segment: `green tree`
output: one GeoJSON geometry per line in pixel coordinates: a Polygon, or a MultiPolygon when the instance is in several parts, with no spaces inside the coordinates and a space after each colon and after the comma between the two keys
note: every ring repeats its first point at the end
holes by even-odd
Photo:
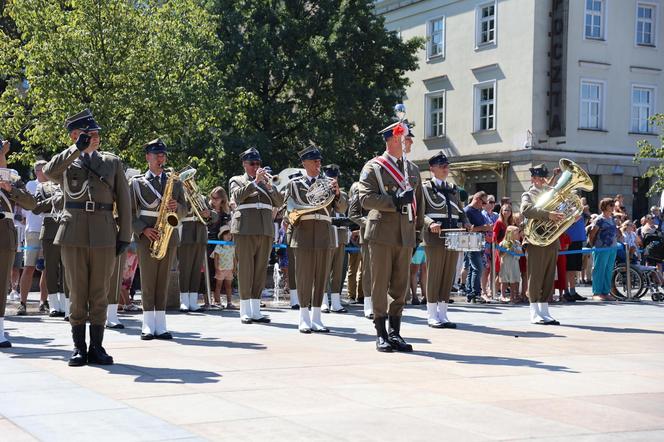
{"type": "MultiPolygon", "coordinates": [[[[386,32],[383,18],[374,14],[372,0],[326,0],[306,1],[284,0],[210,0],[214,14],[219,18],[217,31],[225,49],[217,61],[220,71],[227,73],[226,88],[244,98],[231,103],[231,114],[240,116],[229,120],[225,128],[218,133],[228,155],[235,159],[238,153],[252,145],[260,150],[264,159],[276,172],[287,166],[298,165],[297,151],[311,142],[323,147],[325,163],[338,163],[342,168],[347,186],[356,178],[362,164],[383,149],[383,142],[376,132],[391,122],[393,106],[400,100],[408,83],[404,72],[418,68],[414,53],[424,42],[420,39],[402,41],[395,32],[386,32]]],[[[237,172],[237,161],[225,161],[217,165],[227,175],[237,172]]]]}
{"type": "Polygon", "coordinates": [[[191,162],[205,169],[205,160],[197,157],[201,144],[214,139],[206,129],[215,125],[211,119],[223,115],[223,82],[214,61],[221,56],[222,46],[215,33],[217,19],[196,0],[161,1],[155,0],[10,0],[5,11],[18,32],[12,34],[3,28],[0,43],[0,69],[9,85],[0,96],[0,130],[20,140],[23,148],[16,158],[27,163],[39,154],[48,157],[69,142],[61,124],[66,116],[89,107],[102,127],[103,149],[117,152],[132,165],[142,164],[142,144],[159,135],[174,149],[174,165],[191,162]],[[28,86],[27,90],[17,87],[23,83],[28,86]]]}
{"type": "Polygon", "coordinates": [[[659,147],[646,140],[642,140],[638,142],[638,151],[635,158],[637,162],[643,159],[660,159],[659,163],[649,167],[645,174],[645,177],[656,177],[648,193],[649,197],[663,191],[664,191],[664,114],[660,113],[652,117],[653,123],[660,129],[659,142],[659,147]]]}

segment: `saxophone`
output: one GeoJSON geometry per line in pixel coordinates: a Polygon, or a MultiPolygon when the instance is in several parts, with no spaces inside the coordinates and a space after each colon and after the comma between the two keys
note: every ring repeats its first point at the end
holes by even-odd
{"type": "Polygon", "coordinates": [[[576,219],[583,211],[581,200],[573,191],[577,190],[592,191],[594,187],[592,180],[584,170],[571,160],[562,158],[559,162],[562,173],[555,187],[540,195],[535,202],[535,207],[544,210],[563,213],[565,217],[561,222],[531,219],[527,222],[524,232],[529,244],[544,247],[553,243],[574,223],[576,219]]]}
{"type": "Polygon", "coordinates": [[[155,259],[160,260],[165,257],[173,230],[179,225],[179,219],[176,213],[171,211],[167,207],[168,202],[172,197],[173,189],[175,181],[179,181],[179,174],[170,168],[170,174],[166,183],[159,209],[157,220],[154,227],[159,232],[159,238],[155,241],[151,241],[150,246],[151,257],[155,259]]]}

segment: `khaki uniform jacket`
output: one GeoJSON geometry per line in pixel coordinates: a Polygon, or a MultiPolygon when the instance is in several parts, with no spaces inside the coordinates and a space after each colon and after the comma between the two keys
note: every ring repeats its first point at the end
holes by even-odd
{"type": "MultiPolygon", "coordinates": [[[[132,194],[131,203],[132,207],[133,219],[132,227],[135,239],[138,240],[141,236],[144,229],[150,227],[154,228],[157,220],[156,216],[141,214],[141,211],[159,212],[161,197],[156,195],[150,187],[150,183],[160,194],[164,191],[157,179],[148,179],[149,173],[133,177],[130,182],[132,194]]],[[[172,197],[178,203],[176,213],[179,220],[185,217],[187,210],[183,187],[181,181],[174,181],[172,197]]],[[[174,229],[169,243],[169,247],[179,245],[179,234],[178,229],[174,229]]],[[[168,177],[171,173],[165,172],[168,177]]]]}
{"type": "Polygon", "coordinates": [[[121,159],[115,155],[107,152],[96,151],[92,154],[90,167],[96,174],[85,168],[80,158],[81,152],[73,145],[52,158],[44,167],[43,171],[50,180],[60,185],[64,193],[64,208],[54,243],[63,246],[98,248],[103,247],[116,247],[116,241],[130,242],[131,237],[131,206],[128,186],[121,159]],[[113,210],[97,210],[89,212],[84,209],[72,209],[65,207],[69,201],[82,204],[91,201],[97,204],[113,205],[115,203],[118,216],[119,230],[113,215],[113,210]]]}
{"type": "Polygon", "coordinates": [[[182,223],[182,234],[180,244],[206,244],[208,239],[207,226],[216,223],[218,219],[218,213],[212,210],[208,207],[210,211],[210,218],[208,219],[206,224],[202,224],[191,209],[191,205],[187,200],[187,209],[189,210],[185,218],[195,217],[195,221],[187,221],[182,223]]]}
{"type": "Polygon", "coordinates": [[[270,191],[263,183],[255,184],[253,179],[246,174],[232,177],[229,182],[229,190],[230,200],[236,204],[236,209],[232,216],[231,223],[231,234],[274,236],[273,209],[259,208],[241,207],[250,204],[263,204],[267,207],[278,208],[283,204],[283,197],[274,186],[270,191]]]}
{"type": "MultiPolygon", "coordinates": [[[[538,196],[552,188],[545,185],[541,190],[532,185],[527,191],[522,194],[520,211],[524,215],[526,223],[528,219],[547,220],[550,212],[536,207],[535,206],[538,196]]],[[[527,236],[524,240],[524,244],[528,244],[528,239],[527,236]]]]}
{"type": "MultiPolygon", "coordinates": [[[[359,193],[361,206],[369,211],[364,236],[365,240],[393,246],[410,247],[416,247],[417,232],[422,230],[424,219],[424,202],[419,169],[414,163],[407,161],[408,178],[411,186],[415,191],[414,197],[417,204],[417,212],[414,217],[413,222],[409,222],[409,215],[401,213],[401,208],[396,207],[393,198],[400,190],[399,184],[379,163],[372,159],[366,163],[361,173],[359,193]]],[[[384,152],[383,157],[389,159],[388,155],[384,152]]]]}
{"type": "Polygon", "coordinates": [[[367,216],[369,212],[361,207],[359,196],[359,182],[354,182],[349,191],[349,199],[350,197],[348,215],[351,220],[357,224],[360,228],[359,242],[361,245],[364,241],[364,237],[367,216]]]}
{"type": "MultiPolygon", "coordinates": [[[[310,219],[312,220],[302,220],[292,227],[292,233],[290,241],[290,246],[294,248],[327,249],[332,249],[336,248],[334,228],[329,220],[320,219],[320,220],[310,219]]],[[[307,201],[306,194],[309,188],[307,177],[303,176],[290,181],[287,190],[288,198],[293,198],[298,204],[302,204],[307,201]]],[[[348,207],[347,194],[341,193],[335,198],[330,205],[307,215],[318,215],[330,218],[333,216],[334,212],[345,213],[348,207]]],[[[321,175],[316,180],[328,179],[321,175]]]]}
{"type": "Polygon", "coordinates": [[[34,214],[44,214],[42,226],[40,234],[40,240],[54,240],[57,234],[59,227],[59,213],[63,210],[64,198],[61,191],[55,192],[51,190],[46,190],[46,188],[41,182],[37,187],[35,195],[37,202],[36,208],[32,210],[34,214]]]}
{"type": "Polygon", "coordinates": [[[437,223],[441,224],[443,229],[463,227],[464,224],[468,224],[467,218],[462,205],[459,200],[458,190],[456,186],[443,181],[441,187],[436,186],[434,178],[424,181],[422,185],[425,205],[424,227],[422,233],[423,245],[428,246],[445,246],[445,239],[430,231],[431,224],[437,223]]]}
{"type": "Polygon", "coordinates": [[[0,212],[12,213],[12,216],[4,216],[0,221],[0,250],[11,251],[16,252],[18,245],[18,235],[14,223],[13,214],[14,206],[17,205],[27,210],[33,210],[36,204],[35,198],[25,189],[25,185],[19,181],[13,185],[11,191],[0,190],[0,212]]]}

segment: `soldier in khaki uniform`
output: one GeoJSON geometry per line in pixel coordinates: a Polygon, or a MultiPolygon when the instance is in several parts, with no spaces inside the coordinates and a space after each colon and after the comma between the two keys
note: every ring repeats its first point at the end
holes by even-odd
{"type": "Polygon", "coordinates": [[[161,205],[165,203],[169,212],[175,212],[179,220],[186,214],[186,202],[181,182],[177,179],[174,183],[171,199],[167,201],[162,201],[162,195],[165,190],[170,173],[163,170],[167,160],[167,147],[161,139],[155,139],[144,145],[145,157],[148,164],[148,171],[143,175],[134,176],[130,182],[132,197],[133,229],[139,260],[143,309],[143,322],[141,340],[161,339],[165,340],[172,339],[172,334],[167,330],[165,313],[167,300],[169,275],[174,263],[179,239],[178,229],[174,229],[168,243],[166,255],[161,260],[151,257],[150,243],[159,239],[160,233],[156,224],[161,205]]]}
{"type": "Polygon", "coordinates": [[[327,180],[335,195],[331,204],[318,210],[302,215],[297,223],[293,228],[290,244],[294,251],[296,262],[295,276],[300,304],[300,311],[299,332],[304,333],[318,332],[323,333],[330,331],[323,324],[321,318],[321,309],[323,294],[326,289],[329,272],[329,265],[331,250],[335,248],[334,233],[331,222],[331,213],[336,212],[345,212],[347,208],[347,199],[341,194],[337,181],[320,175],[322,155],[319,149],[314,146],[310,146],[298,153],[306,173],[303,176],[290,181],[287,191],[289,202],[301,206],[310,206],[306,195],[313,184],[320,180],[327,180]]]}
{"type": "MultiPolygon", "coordinates": [[[[343,286],[343,270],[346,244],[349,242],[349,230],[346,225],[338,224],[336,221],[340,222],[346,220],[345,213],[335,212],[332,215],[332,226],[334,230],[335,248],[331,250],[330,265],[330,273],[329,278],[331,290],[331,302],[328,304],[328,295],[324,291],[321,309],[322,313],[347,313],[348,310],[341,304],[341,293],[343,286]]],[[[329,178],[338,180],[340,174],[338,165],[334,164],[323,167],[324,174],[329,178]]],[[[342,199],[348,200],[347,193],[340,189],[342,199]]]]}
{"type": "Polygon", "coordinates": [[[386,152],[366,163],[361,173],[359,194],[362,207],[369,211],[367,219],[364,238],[369,246],[374,322],[377,333],[376,347],[378,351],[389,352],[393,350],[411,352],[413,347],[400,336],[401,317],[409,282],[409,266],[413,250],[417,244],[417,236],[422,227],[424,218],[424,208],[419,168],[413,163],[406,159],[406,176],[403,175],[404,168],[403,159],[405,139],[409,129],[405,123],[394,123],[381,132],[386,141],[386,152]],[[385,322],[387,316],[389,320],[389,334],[386,329],[385,322]]]}
{"type": "Polygon", "coordinates": [[[361,283],[363,294],[363,306],[364,316],[368,319],[374,320],[371,290],[371,269],[368,242],[364,238],[366,227],[367,218],[369,211],[363,208],[360,203],[359,192],[360,184],[357,182],[351,186],[350,195],[350,201],[349,216],[354,222],[360,226],[359,239],[360,244],[361,266],[361,283]]]}
{"type": "MultiPolygon", "coordinates": [[[[544,247],[537,246],[528,242],[528,237],[524,237],[524,245],[527,255],[528,296],[530,304],[531,323],[542,325],[559,325],[559,322],[550,316],[548,308],[548,297],[553,292],[559,243],[557,240],[548,246],[544,247]]],[[[550,220],[558,222],[564,219],[564,214],[557,212],[551,212],[535,207],[538,196],[550,189],[546,182],[548,175],[548,170],[545,165],[541,164],[530,168],[532,185],[527,192],[522,194],[521,207],[521,212],[526,219],[550,220]]]]}
{"type": "Polygon", "coordinates": [[[430,270],[427,281],[427,301],[428,325],[433,328],[456,328],[456,324],[450,322],[447,316],[447,312],[451,289],[455,278],[459,252],[447,249],[445,244],[444,233],[441,235],[441,229],[453,229],[463,227],[470,228],[458,196],[458,188],[454,185],[446,182],[449,172],[449,160],[442,152],[433,156],[429,160],[430,170],[433,177],[422,184],[425,206],[424,227],[422,232],[423,244],[430,270]]]}
{"type": "Polygon", "coordinates": [[[25,190],[25,185],[20,181],[17,172],[7,169],[6,155],[9,151],[10,143],[0,137],[0,167],[2,175],[0,175],[0,348],[10,348],[11,344],[4,334],[4,322],[7,294],[10,282],[12,266],[18,245],[17,240],[18,235],[14,223],[14,209],[16,205],[31,211],[36,205],[35,197],[25,190]],[[13,176],[15,180],[2,178],[9,178],[9,174],[13,176]]]}
{"type": "Polygon", "coordinates": [[[63,208],[64,200],[62,191],[58,185],[50,181],[38,184],[35,194],[38,203],[32,213],[43,214],[43,220],[40,239],[44,257],[44,264],[46,272],[46,281],[50,310],[49,317],[63,317],[68,321],[69,311],[69,298],[66,287],[62,262],[60,246],[54,243],[59,226],[59,218],[63,208]]]}
{"type": "MultiPolygon", "coordinates": [[[[362,285],[363,281],[362,274],[362,254],[359,252],[351,252],[348,256],[348,292],[350,304],[362,304],[364,301],[364,293],[362,285]]],[[[359,206],[358,192],[359,182],[354,182],[349,190],[349,211],[348,215],[350,220],[356,224],[350,228],[350,236],[349,240],[351,245],[360,248],[361,237],[360,234],[361,228],[359,223],[352,218],[351,211],[354,203],[359,206]]]]}
{"type": "Polygon", "coordinates": [[[100,129],[88,109],[67,119],[65,125],[74,144],[52,158],[43,169],[48,178],[61,186],[64,193],[64,207],[60,225],[54,242],[60,245],[66,280],[70,295],[70,320],[75,349],[69,361],[69,366],[80,366],[86,363],[113,364],[113,359],[105,351],[102,345],[107,306],[107,294],[115,257],[123,252],[129,246],[131,221],[129,194],[122,161],[113,154],[99,151],[100,129]],[[86,320],[90,321],[90,345],[86,352],[85,329],[86,320]],[[119,231],[113,217],[114,202],[119,216],[119,231]]]}
{"type": "Polygon", "coordinates": [[[180,312],[194,312],[202,310],[197,301],[201,278],[201,269],[204,265],[205,253],[207,249],[207,225],[216,222],[218,216],[216,212],[211,212],[207,207],[200,215],[207,221],[204,225],[193,211],[191,203],[187,200],[187,215],[181,220],[182,226],[180,245],[178,251],[180,297],[180,312]]]}
{"type": "Polygon", "coordinates": [[[240,299],[240,318],[242,323],[269,323],[271,319],[262,315],[260,309],[260,298],[264,288],[269,256],[274,237],[273,208],[279,208],[283,202],[283,197],[272,185],[267,169],[261,167],[261,158],[257,149],[251,148],[239,155],[246,174],[232,177],[229,183],[229,194],[236,207],[231,220],[231,231],[235,243],[240,299]]]}

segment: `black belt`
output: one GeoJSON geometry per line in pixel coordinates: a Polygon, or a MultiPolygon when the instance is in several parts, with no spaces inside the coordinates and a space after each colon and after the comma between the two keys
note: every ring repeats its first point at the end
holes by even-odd
{"type": "Polygon", "coordinates": [[[105,211],[113,211],[113,204],[97,203],[93,201],[87,201],[85,202],[66,202],[65,208],[70,209],[79,209],[84,210],[87,212],[93,212],[102,210],[105,211]]]}

